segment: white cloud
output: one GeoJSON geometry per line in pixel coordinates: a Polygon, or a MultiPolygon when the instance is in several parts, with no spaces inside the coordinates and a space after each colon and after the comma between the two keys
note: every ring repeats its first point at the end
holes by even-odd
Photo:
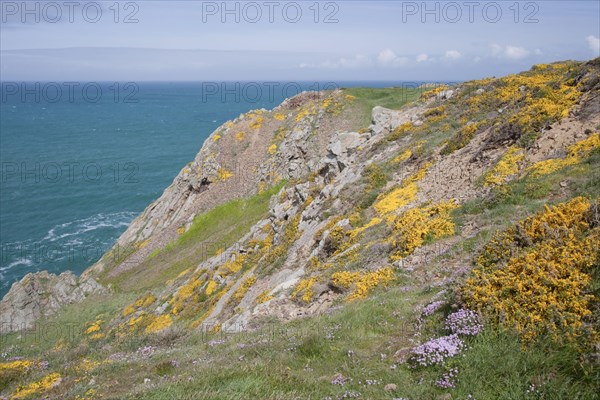
{"type": "Polygon", "coordinates": [[[388,49],[384,49],[386,50],[381,51],[378,56],[378,60],[380,63],[385,64],[392,62],[398,57],[396,55],[392,50],[388,49]]]}
{"type": "Polygon", "coordinates": [[[534,50],[534,54],[537,55],[542,55],[543,53],[541,49],[537,48],[534,50]]]}
{"type": "Polygon", "coordinates": [[[496,56],[500,56],[502,53],[503,52],[503,48],[500,46],[496,44],[493,44],[491,45],[492,55],[496,56]]]}
{"type": "Polygon", "coordinates": [[[404,65],[409,61],[406,57],[400,57],[396,55],[391,49],[386,49],[381,51],[377,57],[377,60],[380,65],[387,66],[391,66],[396,67],[404,65]]]}
{"type": "Polygon", "coordinates": [[[512,60],[516,60],[521,59],[527,57],[531,52],[522,47],[508,45],[504,47],[497,44],[492,44],[491,47],[492,55],[496,57],[503,58],[511,59],[512,60]]]}
{"type": "Polygon", "coordinates": [[[447,50],[445,54],[445,58],[448,59],[452,60],[456,60],[462,57],[462,54],[459,52],[455,50],[447,50]]]}
{"type": "Polygon", "coordinates": [[[586,38],[589,46],[592,51],[593,52],[597,55],[595,56],[600,55],[600,38],[592,35],[591,35],[586,38]]]}
{"type": "Polygon", "coordinates": [[[427,61],[429,60],[429,56],[427,54],[423,53],[424,54],[420,54],[416,57],[416,61],[420,63],[423,62],[427,61]]]}
{"type": "Polygon", "coordinates": [[[515,59],[513,60],[521,59],[529,55],[530,53],[529,51],[522,47],[514,46],[507,46],[505,50],[505,56],[510,59],[515,59]]]}

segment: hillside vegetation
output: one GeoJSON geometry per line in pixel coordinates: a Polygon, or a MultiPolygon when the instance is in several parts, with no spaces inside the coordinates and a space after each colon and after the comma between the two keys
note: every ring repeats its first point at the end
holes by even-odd
{"type": "Polygon", "coordinates": [[[600,385],[600,58],[587,62],[564,62],[534,66],[530,71],[497,79],[487,79],[451,86],[425,86],[417,94],[414,89],[352,89],[300,94],[272,110],[254,110],[220,127],[207,141],[195,160],[185,167],[165,193],[135,221],[112,251],[85,273],[110,289],[39,320],[32,332],[9,332],[0,336],[0,398],[15,399],[414,399],[598,399],[600,385]],[[119,246],[128,250],[116,258],[119,246]]]}

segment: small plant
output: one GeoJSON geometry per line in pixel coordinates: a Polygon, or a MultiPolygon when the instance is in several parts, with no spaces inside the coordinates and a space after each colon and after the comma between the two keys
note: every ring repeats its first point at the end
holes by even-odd
{"type": "Polygon", "coordinates": [[[480,333],[483,329],[483,324],[481,323],[479,315],[475,312],[467,309],[462,309],[447,316],[445,323],[445,326],[451,333],[461,335],[470,336],[474,336],[480,333]]]}
{"type": "Polygon", "coordinates": [[[447,336],[443,336],[438,338],[432,339],[425,343],[413,349],[411,360],[414,367],[425,367],[435,365],[444,365],[446,359],[458,355],[465,346],[463,342],[458,335],[454,334],[447,336]]]}

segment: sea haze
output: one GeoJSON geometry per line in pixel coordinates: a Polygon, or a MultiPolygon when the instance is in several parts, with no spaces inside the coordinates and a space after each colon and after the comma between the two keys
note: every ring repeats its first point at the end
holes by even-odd
{"type": "Polygon", "coordinates": [[[79,84],[55,83],[22,83],[2,82],[0,117],[0,237],[1,247],[0,270],[0,298],[7,292],[11,284],[28,273],[43,270],[58,273],[68,270],[80,273],[103,254],[141,211],[159,196],[183,167],[194,158],[206,138],[222,123],[252,109],[275,107],[286,97],[303,90],[341,86],[349,87],[358,86],[384,87],[403,84],[398,82],[341,82],[333,85],[326,82],[280,83],[203,84],[197,83],[79,84]]]}

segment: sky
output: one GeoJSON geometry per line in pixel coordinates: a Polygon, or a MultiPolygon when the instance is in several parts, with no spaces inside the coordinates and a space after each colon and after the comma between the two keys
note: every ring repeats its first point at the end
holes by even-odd
{"type": "Polygon", "coordinates": [[[438,81],[457,81],[504,75],[529,69],[532,65],[568,59],[587,60],[600,56],[600,1],[392,1],[178,1],[147,0],[137,1],[0,1],[0,81],[204,81],[217,80],[240,81],[345,81],[349,80],[438,81]]]}

